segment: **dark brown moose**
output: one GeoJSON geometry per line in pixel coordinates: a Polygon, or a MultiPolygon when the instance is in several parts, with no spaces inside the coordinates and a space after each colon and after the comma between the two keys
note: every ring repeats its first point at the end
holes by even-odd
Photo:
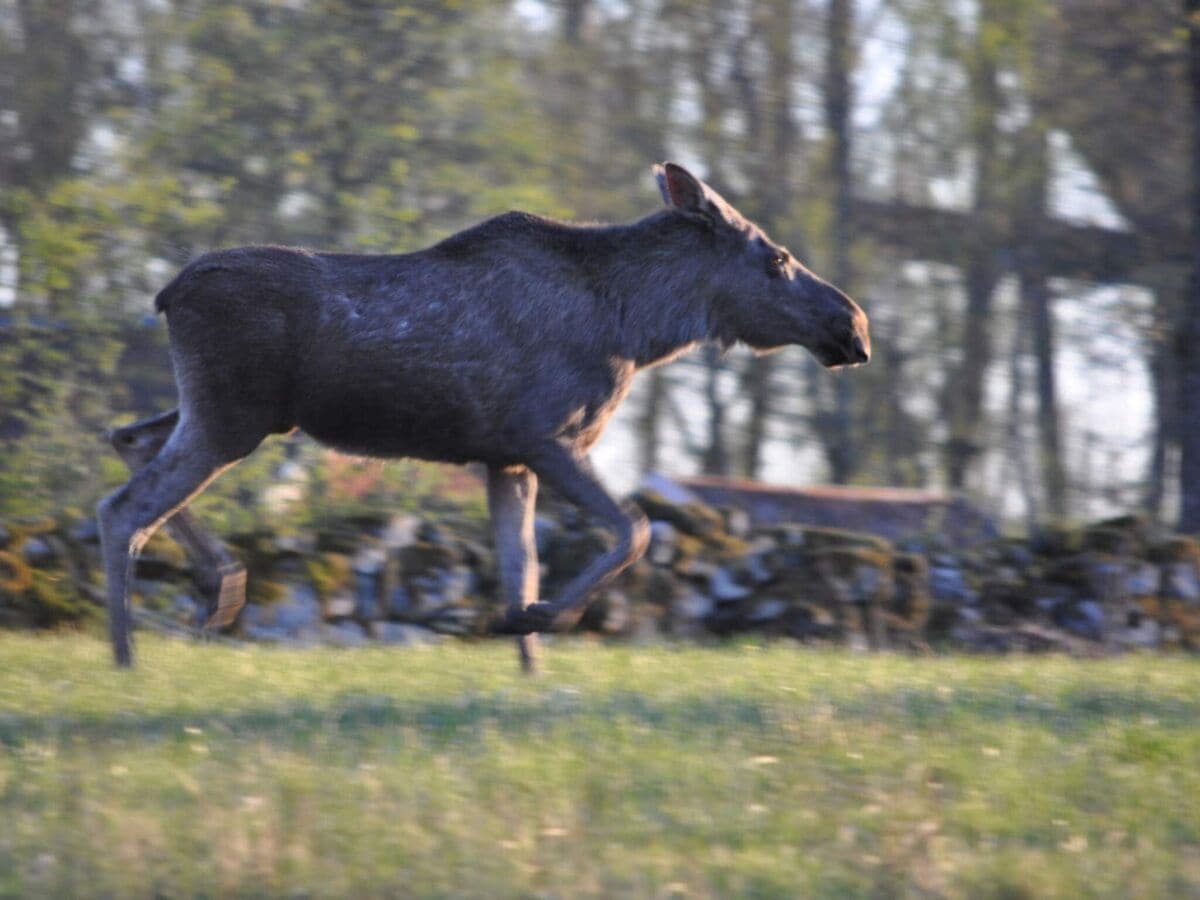
{"type": "Polygon", "coordinates": [[[631,224],[612,226],[566,224],[519,212],[504,213],[411,255],[354,255],[265,246],[215,251],[190,262],[157,297],[154,306],[166,315],[179,401],[177,410],[114,431],[109,437],[134,471],[130,481],[98,505],[107,583],[111,638],[117,664],[131,665],[129,578],[132,561],[155,530],[174,516],[172,531],[203,561],[226,569],[213,583],[220,602],[211,622],[229,622],[244,601],[244,577],[183,508],[219,474],[252,452],[267,435],[301,429],[322,443],[356,455],[483,463],[507,616],[499,630],[518,635],[524,667],[535,666],[537,632],[569,628],[584,612],[588,595],[641,556],[648,541],[644,515],[614,502],[592,472],[587,456],[639,370],[671,360],[702,342],[745,343],[758,352],[802,344],[827,368],[867,362],[870,350],[867,317],[850,298],[818,277],[681,165],[668,163],[654,168],[667,208],[631,224]],[[604,523],[618,540],[570,581],[556,599],[539,601],[533,518],[539,479],[604,523]]]}

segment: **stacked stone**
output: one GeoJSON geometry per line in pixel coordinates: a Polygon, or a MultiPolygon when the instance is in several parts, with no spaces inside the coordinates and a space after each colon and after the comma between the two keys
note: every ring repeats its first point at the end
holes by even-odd
{"type": "Polygon", "coordinates": [[[241,634],[254,640],[328,643],[343,646],[360,646],[372,640],[388,643],[422,644],[434,642],[442,635],[467,636],[485,634],[491,614],[495,567],[490,551],[478,538],[479,525],[462,520],[443,525],[407,513],[386,520],[368,519],[332,523],[306,539],[291,538],[276,550],[275,564],[258,571],[253,558],[243,553],[249,572],[249,583],[278,579],[279,590],[275,598],[251,596],[240,621],[241,634]]]}
{"type": "Polygon", "coordinates": [[[929,608],[928,571],[922,558],[896,553],[891,543],[874,535],[794,524],[752,530],[741,510],[714,510],[697,503],[672,504],[660,494],[645,490],[632,497],[651,520],[651,544],[646,558],[623,579],[629,596],[640,596],[661,610],[655,618],[665,634],[690,638],[748,632],[784,635],[803,640],[829,639],[867,646],[920,642],[929,608]]]}
{"type": "Polygon", "coordinates": [[[966,553],[929,552],[933,605],[931,637],[942,638],[959,647],[983,649],[1065,649],[1075,651],[1161,646],[1200,649],[1200,545],[1191,537],[1162,533],[1140,516],[1122,516],[1078,528],[1052,526],[1043,528],[1028,541],[1002,540],[966,553]]]}
{"type": "MultiPolygon", "coordinates": [[[[1088,654],[1132,648],[1200,648],[1200,544],[1191,537],[1163,533],[1136,515],[1110,519],[1079,528],[1045,527],[1028,540],[1001,539],[967,550],[951,548],[939,535],[917,536],[895,544],[871,534],[797,524],[752,528],[744,512],[670,500],[650,490],[632,496],[652,522],[648,554],[596,597],[579,630],[625,638],[713,639],[742,632],[876,648],[940,646],[971,650],[1060,650],[1088,654]]],[[[336,518],[305,531],[238,534],[229,540],[248,570],[248,603],[230,635],[258,641],[356,646],[374,642],[421,644],[447,637],[486,636],[502,614],[487,522],[445,509],[386,517],[336,518]]],[[[95,525],[88,518],[66,517],[0,524],[0,627],[42,627],[105,615],[95,525]]],[[[205,618],[185,555],[163,533],[152,539],[135,568],[134,590],[142,623],[194,628],[205,618]]],[[[571,510],[546,507],[535,522],[544,596],[551,596],[612,542],[609,535],[571,510]]]]}
{"type": "Polygon", "coordinates": [[[88,581],[88,555],[84,546],[94,534],[94,526],[89,536],[88,527],[69,529],[54,517],[35,520],[22,520],[0,525],[0,627],[45,627],[86,619],[96,614],[95,596],[85,588],[88,581]]]}

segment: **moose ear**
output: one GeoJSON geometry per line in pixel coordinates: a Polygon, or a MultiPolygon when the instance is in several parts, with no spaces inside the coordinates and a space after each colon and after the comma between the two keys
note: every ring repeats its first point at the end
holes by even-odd
{"type": "Polygon", "coordinates": [[[654,167],[657,182],[666,204],[682,211],[709,215],[711,206],[704,185],[683,167],[671,162],[666,162],[654,167]]]}

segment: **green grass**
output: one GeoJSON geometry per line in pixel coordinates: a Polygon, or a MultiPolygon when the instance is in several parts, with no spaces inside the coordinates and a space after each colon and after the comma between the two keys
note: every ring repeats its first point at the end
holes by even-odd
{"type": "Polygon", "coordinates": [[[545,677],[522,680],[509,645],[450,645],[434,649],[292,650],[206,646],[142,637],[138,670],[114,672],[104,645],[88,637],[0,636],[0,896],[193,896],[758,897],[937,896],[968,897],[1200,896],[1200,659],[1145,656],[1092,662],[1053,658],[917,658],[744,645],[718,649],[619,647],[561,642],[548,650],[545,677]]]}

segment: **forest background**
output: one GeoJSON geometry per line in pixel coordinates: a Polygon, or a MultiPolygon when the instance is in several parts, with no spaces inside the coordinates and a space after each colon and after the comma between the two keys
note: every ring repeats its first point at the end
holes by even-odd
{"type": "MultiPolygon", "coordinates": [[[[670,157],[696,169],[809,264],[861,300],[871,317],[875,355],[869,368],[829,375],[797,348],[769,357],[704,352],[644,376],[596,454],[602,476],[625,491],[646,471],[735,475],[784,483],[882,484],[963,491],[1006,522],[1019,524],[1138,510],[1184,531],[1200,531],[1200,203],[1195,185],[1200,168],[1200,23],[1197,0],[610,0],[414,3],[370,0],[0,0],[0,518],[90,506],[125,475],[99,438],[109,425],[172,406],[164,326],[152,316],[151,297],[185,261],[208,249],[250,243],[293,244],[350,251],[401,252],[419,248],[484,217],[513,208],[561,218],[628,222],[658,208],[649,165],[670,157]]],[[[265,474],[302,470],[317,489],[348,481],[347,463],[298,438],[278,442],[223,479],[212,505],[232,516],[254,515],[265,474]]],[[[418,470],[405,465],[354,469],[361,487],[402,489],[418,470]]]]}

